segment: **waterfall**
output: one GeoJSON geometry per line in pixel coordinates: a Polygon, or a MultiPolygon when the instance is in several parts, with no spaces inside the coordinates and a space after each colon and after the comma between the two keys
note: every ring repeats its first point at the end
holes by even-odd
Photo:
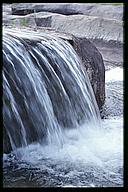
{"type": "Polygon", "coordinates": [[[2,70],[3,77],[3,114],[4,132],[10,143],[12,150],[17,148],[26,146],[30,143],[34,142],[45,143],[53,145],[55,144],[62,146],[65,141],[65,130],[78,129],[81,125],[85,124],[85,129],[90,123],[94,127],[100,127],[100,115],[93,91],[87,74],[83,69],[80,58],[79,58],[69,42],[63,40],[53,35],[50,35],[46,32],[34,32],[25,30],[23,31],[19,30],[15,31],[10,29],[3,29],[3,72],[2,70]]]}

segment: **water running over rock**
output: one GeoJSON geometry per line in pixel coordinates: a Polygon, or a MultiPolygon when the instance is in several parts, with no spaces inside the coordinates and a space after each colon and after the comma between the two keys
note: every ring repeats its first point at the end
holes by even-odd
{"type": "Polygon", "coordinates": [[[4,151],[7,152],[10,145],[13,150],[19,147],[23,147],[33,142],[45,143],[53,145],[62,146],[66,141],[66,136],[64,130],[73,128],[78,129],[81,124],[92,125],[96,128],[100,128],[100,115],[92,88],[87,75],[83,69],[79,58],[70,44],[63,40],[47,33],[38,34],[38,32],[20,31],[16,31],[9,29],[4,29],[3,32],[3,108],[4,130],[4,151]]]}
{"type": "Polygon", "coordinates": [[[61,39],[47,33],[43,33],[15,30],[6,30],[3,31],[3,104],[4,132],[3,176],[4,175],[3,183],[4,187],[95,187],[112,187],[123,186],[123,119],[118,117],[102,120],[102,129],[100,129],[100,117],[99,112],[91,86],[87,75],[83,70],[83,66],[75,52],[69,43],[61,39]]]}

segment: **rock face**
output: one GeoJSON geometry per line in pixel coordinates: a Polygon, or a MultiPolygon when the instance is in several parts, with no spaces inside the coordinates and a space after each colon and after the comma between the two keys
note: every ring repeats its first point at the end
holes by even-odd
{"type": "Polygon", "coordinates": [[[51,13],[53,14],[44,15],[44,13],[40,13],[36,15],[35,14],[36,20],[36,25],[39,26],[46,27],[50,27],[60,31],[65,32],[71,33],[76,36],[79,37],[85,37],[89,39],[99,39],[107,41],[113,40],[122,42],[123,40],[123,35],[122,22],[117,20],[106,19],[102,18],[95,17],[82,15],[75,15],[67,16],[56,14],[51,13]]]}
{"type": "Polygon", "coordinates": [[[114,41],[123,42],[123,34],[122,21],[109,19],[107,18],[100,18],[95,16],[79,15],[71,15],[67,16],[55,13],[45,12],[41,12],[39,13],[29,14],[25,16],[13,15],[11,16],[13,17],[7,16],[9,17],[4,18],[4,23],[13,25],[17,22],[19,22],[21,27],[24,26],[31,26],[48,27],[55,29],[62,32],[70,33],[78,37],[85,37],[91,40],[96,39],[98,39],[106,41],[114,41]]]}
{"type": "Polygon", "coordinates": [[[25,15],[30,13],[39,12],[50,12],[62,14],[67,15],[81,14],[93,16],[98,16],[102,18],[106,18],[122,20],[123,16],[123,6],[121,5],[117,5],[115,6],[111,4],[107,4],[91,3],[16,3],[12,5],[12,14],[17,15],[25,15]]]}

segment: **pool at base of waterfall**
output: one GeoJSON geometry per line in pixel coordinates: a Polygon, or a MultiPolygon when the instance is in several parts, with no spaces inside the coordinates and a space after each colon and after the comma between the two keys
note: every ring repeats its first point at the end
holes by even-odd
{"type": "Polygon", "coordinates": [[[113,118],[102,120],[103,127],[102,131],[100,130],[91,128],[90,131],[83,126],[79,130],[73,129],[65,132],[66,138],[65,144],[61,147],[47,145],[43,146],[41,144],[37,143],[29,145],[25,148],[20,148],[13,152],[8,155],[4,154],[3,159],[3,176],[4,174],[3,183],[3,187],[122,187],[123,185],[123,120],[121,117],[117,117],[113,118]]]}

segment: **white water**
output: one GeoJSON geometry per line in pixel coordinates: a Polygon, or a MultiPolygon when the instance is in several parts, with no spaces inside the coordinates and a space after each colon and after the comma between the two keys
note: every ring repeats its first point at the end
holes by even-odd
{"type": "Polygon", "coordinates": [[[121,67],[118,67],[114,68],[110,70],[106,71],[105,78],[106,83],[112,81],[110,82],[115,81],[123,81],[123,69],[121,67]]]}
{"type": "MultiPolygon", "coordinates": [[[[97,129],[96,127],[92,127],[92,124],[86,124],[76,129],[67,130],[64,132],[65,136],[65,141],[64,145],[60,148],[60,146],[54,145],[50,145],[42,146],[39,144],[33,144],[28,146],[25,150],[21,148],[17,151],[21,154],[21,159],[41,168],[43,165],[41,161],[41,158],[50,159],[56,162],[60,161],[64,162],[66,161],[75,163],[79,164],[81,163],[85,165],[96,166],[100,167],[101,169],[108,170],[113,174],[117,172],[120,167],[123,167],[123,118],[114,116],[116,117],[114,118],[109,117],[109,119],[102,120],[102,129],[97,129]]],[[[123,80],[122,75],[123,69],[117,67],[106,72],[106,82],[119,80],[123,80]],[[117,73],[115,76],[115,71],[117,73]]]]}
{"type": "MultiPolygon", "coordinates": [[[[42,183],[44,177],[44,173],[40,179],[40,175],[42,175],[42,171],[46,171],[48,174],[46,181],[48,182],[47,186],[54,185],[54,184],[50,184],[53,180],[56,185],[56,186],[69,187],[89,187],[112,186],[123,186],[122,170],[123,172],[123,129],[122,118],[110,119],[102,120],[102,131],[98,131],[89,127],[82,126],[79,130],[77,129],[66,131],[65,134],[67,133],[67,139],[65,144],[61,148],[56,145],[49,145],[43,146],[38,143],[33,144],[29,145],[25,148],[20,148],[12,153],[18,155],[19,169],[27,167],[30,165],[33,169],[39,167],[40,171],[34,171],[35,178],[37,178],[38,182],[42,183]],[[56,184],[59,182],[57,177],[61,178],[61,184],[56,184]]],[[[4,158],[7,160],[8,158],[5,154],[4,158]]],[[[14,164],[16,163],[14,160],[14,164]]],[[[44,186],[44,184],[41,185],[44,186]]]]}
{"type": "MultiPolygon", "coordinates": [[[[81,186],[88,187],[105,186],[105,184],[102,184],[106,179],[108,183],[111,183],[110,186],[123,186],[123,175],[122,177],[123,171],[123,118],[114,116],[116,117],[109,117],[109,119],[102,120],[102,130],[89,127],[93,125],[84,125],[77,129],[65,131],[66,142],[61,149],[56,146],[52,146],[48,145],[44,147],[39,144],[29,145],[25,150],[19,149],[22,161],[28,162],[29,163],[36,167],[40,167],[40,169],[48,169],[50,173],[56,174],[55,169],[50,168],[52,164],[57,165],[57,173],[60,168],[65,170],[72,169],[66,174],[62,172],[57,174],[64,176],[63,177],[68,177],[74,179],[75,177],[87,172],[88,173],[92,172],[101,184],[97,184],[94,178],[94,182],[93,179],[85,183],[86,178],[82,183],[81,179],[77,184],[65,183],[61,186],[66,187],[76,187],[81,186]],[[45,159],[46,165],[41,159],[45,159]],[[119,173],[121,169],[122,173],[119,173]]],[[[123,69],[116,68],[106,72],[106,82],[115,81],[123,80],[122,75],[123,69]],[[118,75],[115,76],[115,71],[118,71],[118,75]]]]}
{"type": "Polygon", "coordinates": [[[91,129],[90,126],[88,128],[83,125],[78,131],[78,129],[70,130],[65,132],[67,136],[66,138],[66,142],[65,143],[61,148],[56,145],[50,145],[42,146],[38,143],[39,144],[32,144],[25,148],[27,149],[19,149],[18,152],[22,153],[21,159],[33,164],[40,166],[42,166],[41,161],[39,161],[43,158],[50,158],[54,160],[60,160],[64,161],[66,160],[75,162],[78,161],[84,164],[95,165],[101,166],[102,168],[105,167],[107,162],[113,160],[118,161],[118,166],[122,165],[123,143],[122,119],[118,118],[116,119],[111,119],[103,120],[103,129],[99,131],[94,129],[91,129]]]}

